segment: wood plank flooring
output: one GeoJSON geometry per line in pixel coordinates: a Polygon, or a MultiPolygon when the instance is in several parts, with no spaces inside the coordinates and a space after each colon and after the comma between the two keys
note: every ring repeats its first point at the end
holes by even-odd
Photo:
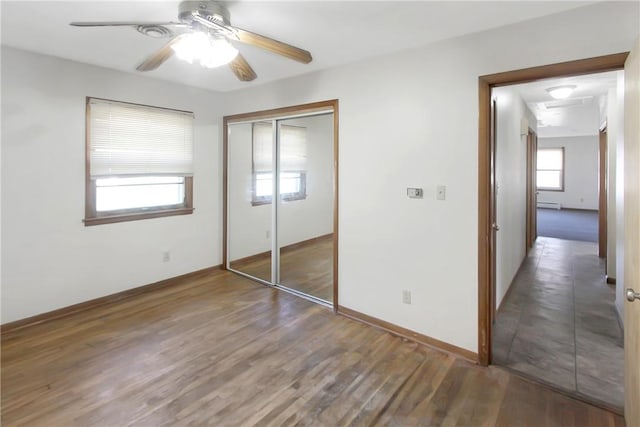
{"type": "MultiPolygon", "coordinates": [[[[293,245],[281,249],[280,260],[281,264],[280,273],[280,284],[287,287],[328,302],[333,302],[333,235],[328,235],[299,245],[293,245]]],[[[267,256],[247,261],[232,262],[231,267],[236,270],[267,281],[271,281],[271,257],[267,256]]]]}
{"type": "Polygon", "coordinates": [[[483,368],[332,313],[324,307],[255,283],[230,272],[220,271],[185,283],[3,335],[2,340],[2,426],[251,426],[255,425],[372,426],[439,426],[624,426],[622,418],[523,380],[499,368],[483,368]]]}

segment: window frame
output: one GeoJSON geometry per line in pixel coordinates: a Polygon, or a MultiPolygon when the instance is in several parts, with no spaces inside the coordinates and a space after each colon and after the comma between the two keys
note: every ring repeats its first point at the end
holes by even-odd
{"type": "MultiPolygon", "coordinates": [[[[252,158],[252,180],[251,203],[252,206],[258,206],[271,204],[273,199],[273,195],[265,196],[257,196],[257,175],[266,172],[256,172],[254,159],[255,155],[255,142],[252,128],[252,148],[251,152],[252,158]]],[[[290,202],[304,200],[307,198],[306,183],[307,170],[280,170],[281,173],[300,173],[300,191],[293,193],[286,193],[280,194],[281,201],[290,202]]],[[[296,127],[289,125],[279,125],[282,127],[296,127]]],[[[273,176],[273,166],[271,173],[273,176]]]]}
{"type": "MultiPolygon", "coordinates": [[[[536,175],[540,171],[547,171],[556,172],[556,171],[560,173],[560,185],[558,188],[552,187],[539,187],[538,182],[537,175],[536,178],[536,190],[540,191],[559,192],[565,192],[565,147],[538,147],[538,151],[557,151],[561,152],[562,160],[562,164],[561,169],[541,169],[539,166],[539,162],[536,161],[536,175]]],[[[536,152],[536,159],[538,157],[536,152]]]]}
{"type": "MultiPolygon", "coordinates": [[[[85,215],[83,222],[85,226],[89,226],[139,220],[171,216],[192,214],[194,210],[193,205],[193,176],[177,175],[170,175],[184,177],[184,198],[183,203],[169,205],[116,210],[105,212],[97,212],[97,191],[96,180],[90,177],[90,126],[91,122],[90,113],[90,100],[97,100],[150,108],[157,108],[163,110],[194,114],[188,111],[153,106],[94,97],[86,97],[85,112],[85,215]]],[[[157,176],[158,174],[151,173],[143,176],[157,176]]]]}
{"type": "MultiPolygon", "coordinates": [[[[292,193],[280,193],[280,200],[289,202],[292,201],[305,200],[307,195],[306,192],[306,171],[280,171],[284,173],[300,173],[300,191],[292,193]]],[[[257,172],[252,171],[252,206],[257,206],[271,204],[272,202],[273,195],[265,196],[257,196],[257,175],[264,172],[255,173],[257,172]]]]}

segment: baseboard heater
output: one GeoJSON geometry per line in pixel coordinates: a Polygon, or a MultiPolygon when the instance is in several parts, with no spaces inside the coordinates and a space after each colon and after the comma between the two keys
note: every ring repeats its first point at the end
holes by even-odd
{"type": "Polygon", "coordinates": [[[561,205],[560,203],[552,202],[537,202],[537,207],[540,208],[556,209],[559,210],[561,209],[561,205]]]}

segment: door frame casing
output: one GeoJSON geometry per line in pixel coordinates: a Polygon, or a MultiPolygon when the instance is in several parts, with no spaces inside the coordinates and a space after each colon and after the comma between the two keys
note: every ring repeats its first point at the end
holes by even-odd
{"type": "MultiPolygon", "coordinates": [[[[606,129],[607,129],[606,123],[599,131],[599,188],[598,199],[599,212],[598,216],[599,250],[599,258],[606,258],[607,252],[607,192],[608,172],[607,168],[608,158],[608,142],[606,129]]],[[[605,262],[605,269],[607,264],[605,262]]]]}
{"type": "Polygon", "coordinates": [[[479,114],[478,135],[478,362],[485,367],[491,363],[492,328],[491,315],[492,304],[491,299],[495,293],[494,286],[491,282],[491,257],[496,252],[491,237],[492,230],[491,215],[492,194],[495,190],[495,183],[491,180],[492,175],[491,130],[491,88],[535,81],[550,78],[573,76],[619,70],[624,69],[624,64],[629,52],[615,54],[523,69],[481,76],[478,79],[479,114]]]}
{"type": "Polygon", "coordinates": [[[526,183],[526,225],[525,248],[525,255],[527,255],[532,247],[537,237],[537,149],[537,132],[529,126],[527,136],[526,183]]]}
{"type": "Polygon", "coordinates": [[[319,113],[332,109],[333,117],[333,246],[333,295],[332,308],[335,314],[338,309],[338,220],[338,214],[339,188],[338,184],[339,164],[339,140],[339,99],[333,99],[324,101],[245,113],[223,116],[223,177],[222,181],[223,187],[223,210],[222,219],[223,223],[222,244],[222,269],[227,269],[228,261],[228,146],[229,124],[265,119],[274,119],[278,120],[294,116],[310,115],[315,112],[319,113]]]}

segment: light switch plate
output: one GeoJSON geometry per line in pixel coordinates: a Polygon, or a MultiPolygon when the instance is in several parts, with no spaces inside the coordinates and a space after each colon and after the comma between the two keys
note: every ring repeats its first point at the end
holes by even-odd
{"type": "Polygon", "coordinates": [[[423,189],[421,188],[407,188],[407,196],[410,198],[423,198],[423,189]]]}
{"type": "Polygon", "coordinates": [[[445,200],[446,198],[446,186],[442,185],[438,185],[436,191],[436,196],[437,200],[445,200]]]}

